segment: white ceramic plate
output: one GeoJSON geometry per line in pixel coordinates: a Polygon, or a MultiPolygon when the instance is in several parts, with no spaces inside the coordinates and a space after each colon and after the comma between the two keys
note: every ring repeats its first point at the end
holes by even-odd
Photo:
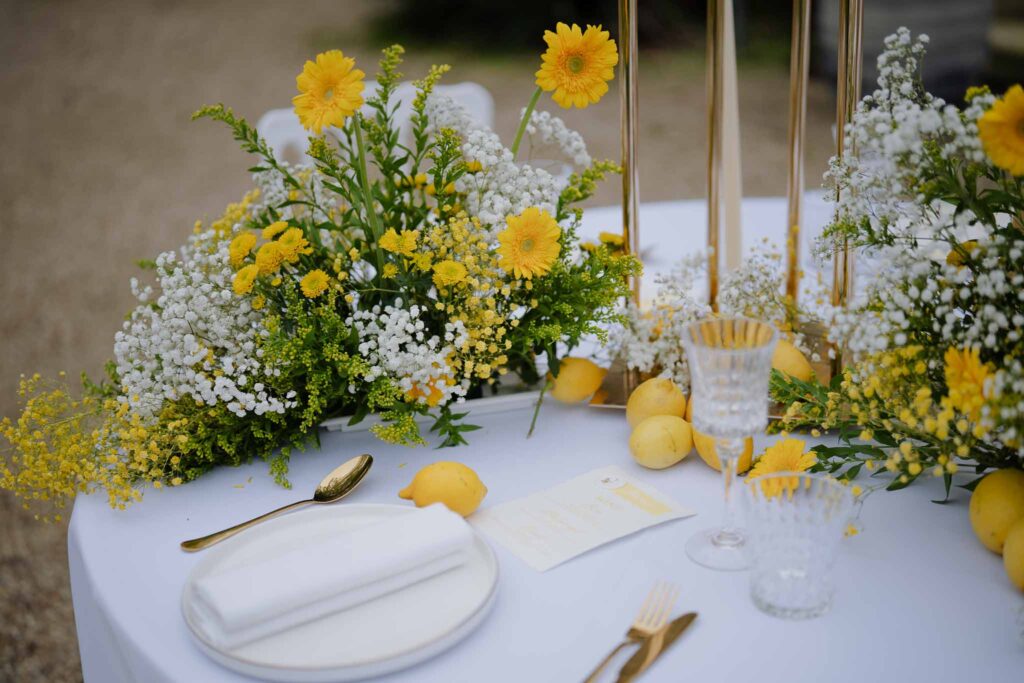
{"type": "Polygon", "coordinates": [[[477,627],[493,604],[497,586],[498,566],[494,553],[478,533],[467,564],[402,590],[235,649],[220,649],[200,637],[191,615],[195,580],[358,527],[398,515],[415,513],[417,509],[397,505],[343,504],[319,507],[266,522],[206,552],[187,579],[182,596],[183,616],[196,642],[208,656],[228,668],[250,676],[277,681],[312,683],[358,680],[403,669],[427,659],[451,647],[477,627]]]}

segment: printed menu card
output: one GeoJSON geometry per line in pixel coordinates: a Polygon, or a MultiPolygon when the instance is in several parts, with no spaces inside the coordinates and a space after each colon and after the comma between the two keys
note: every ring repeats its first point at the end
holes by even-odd
{"type": "Polygon", "coordinates": [[[615,465],[594,470],[549,489],[478,511],[470,520],[476,527],[539,571],[545,571],[598,546],[654,525],[695,514],[656,489],[638,481],[615,465]]]}

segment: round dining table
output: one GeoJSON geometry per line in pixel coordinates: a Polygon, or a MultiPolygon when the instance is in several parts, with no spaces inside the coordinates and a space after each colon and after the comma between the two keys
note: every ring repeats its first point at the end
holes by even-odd
{"type": "MultiPolygon", "coordinates": [[[[146,491],[144,500],[123,511],[110,510],[104,494],[80,496],[75,503],[69,531],[69,559],[76,624],[85,683],[253,681],[218,665],[196,646],[182,616],[180,601],[185,580],[202,555],[183,552],[178,544],[310,495],[322,476],[347,458],[368,451],[376,464],[361,486],[342,502],[406,504],[396,496],[422,465],[454,459],[474,468],[488,488],[484,507],[532,494],[602,466],[615,465],[699,514],[658,525],[596,548],[546,572],[537,572],[499,544],[493,544],[501,570],[494,609],[473,632],[449,650],[411,668],[375,680],[425,683],[581,681],[622,637],[655,581],[668,580],[681,588],[675,612],[697,611],[695,624],[640,678],[644,682],[971,681],[1018,683],[1024,680],[1024,596],[1008,582],[1000,558],[978,543],[968,521],[968,492],[955,487],[946,504],[941,479],[924,478],[901,492],[873,491],[860,508],[859,534],[843,539],[835,572],[838,589],[831,610],[819,619],[789,622],[760,613],[749,598],[749,573],[711,571],[688,560],[683,547],[690,534],[719,522],[723,498],[721,477],[693,454],[678,465],[658,472],[635,465],[628,451],[629,428],[621,411],[545,402],[532,437],[526,437],[532,412],[521,409],[469,418],[483,428],[468,435],[471,444],[452,449],[412,448],[384,444],[367,432],[321,432],[320,446],[292,454],[288,490],[274,483],[264,462],[215,470],[185,486],[146,491]]],[[[646,294],[653,293],[654,276],[706,244],[703,200],[643,204],[639,218],[646,294]]],[[[765,237],[783,245],[786,207],[782,198],[745,199],[743,206],[744,242],[755,246],[765,237]]],[[[811,272],[807,244],[829,219],[829,207],[818,193],[805,199],[804,265],[811,272]]],[[[582,233],[590,236],[622,225],[619,208],[588,209],[582,233]]],[[[757,435],[755,453],[778,437],[757,435]]],[[[618,658],[604,680],[614,680],[618,658]]]]}

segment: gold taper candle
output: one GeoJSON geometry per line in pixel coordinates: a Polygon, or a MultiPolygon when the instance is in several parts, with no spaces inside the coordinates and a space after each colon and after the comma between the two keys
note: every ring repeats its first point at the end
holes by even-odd
{"type": "Polygon", "coordinates": [[[788,149],[787,197],[788,201],[786,253],[786,294],[794,304],[797,300],[801,274],[800,267],[800,230],[802,199],[804,180],[804,149],[810,37],[811,0],[793,0],[793,15],[791,44],[788,149]]]}
{"type": "MultiPolygon", "coordinates": [[[[836,154],[840,159],[844,156],[846,125],[852,120],[857,104],[860,99],[863,26],[863,0],[840,0],[837,75],[836,154]]],[[[832,305],[844,306],[848,303],[854,286],[853,277],[853,255],[846,240],[836,249],[833,259],[832,305]]],[[[841,349],[834,349],[835,353],[832,365],[833,374],[841,373],[844,364],[841,349]]]]}
{"type": "Polygon", "coordinates": [[[721,169],[722,224],[724,228],[724,242],[723,249],[724,263],[727,270],[734,270],[740,267],[742,248],[742,175],[739,104],[733,0],[720,0],[725,6],[724,14],[722,80],[721,169]]]}
{"type": "MultiPolygon", "coordinates": [[[[637,117],[638,102],[637,87],[637,68],[638,46],[636,19],[636,0],[619,0],[618,7],[620,80],[619,84],[621,124],[622,190],[622,210],[624,246],[627,252],[639,256],[640,250],[638,218],[638,180],[637,117]]],[[[631,286],[634,303],[640,305],[640,276],[632,279],[631,286]]]]}
{"type": "Polygon", "coordinates": [[[708,273],[709,303],[714,311],[718,310],[719,263],[721,256],[720,243],[720,208],[719,188],[721,173],[723,82],[722,73],[725,16],[723,0],[708,0],[707,37],[707,120],[708,142],[707,165],[707,244],[709,251],[708,273]]]}

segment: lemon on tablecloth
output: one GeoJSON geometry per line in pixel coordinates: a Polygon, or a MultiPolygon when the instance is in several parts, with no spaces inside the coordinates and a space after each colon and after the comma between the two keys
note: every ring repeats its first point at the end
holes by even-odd
{"type": "MultiPolygon", "coordinates": [[[[709,467],[721,471],[721,464],[717,452],[714,438],[693,430],[693,441],[699,456],[709,467]]],[[[737,472],[742,474],[751,467],[753,450],[753,437],[747,437],[744,442],[744,449],[737,462],[737,472]]]]}
{"type": "Polygon", "coordinates": [[[1024,471],[1013,469],[1001,469],[984,477],[974,490],[969,503],[969,514],[971,526],[981,542],[993,552],[1002,553],[1005,539],[1010,528],[1013,524],[1024,517],[1024,471]]]}
{"type": "Polygon", "coordinates": [[[1011,526],[1006,536],[1003,551],[1003,561],[1006,572],[1012,583],[1023,592],[1024,590],[1024,518],[1020,518],[1011,526]]]}
{"type": "Polygon", "coordinates": [[[557,377],[548,377],[554,382],[550,393],[555,399],[563,402],[574,403],[582,401],[594,395],[607,373],[607,369],[602,368],[588,359],[575,357],[568,357],[561,360],[557,377]]]}
{"type": "Polygon", "coordinates": [[[664,378],[653,378],[641,383],[632,393],[627,401],[626,414],[629,425],[634,428],[647,418],[656,415],[671,415],[682,418],[685,411],[687,401],[686,397],[676,384],[670,379],[664,378]]]}
{"type": "Polygon", "coordinates": [[[413,501],[417,507],[424,507],[438,502],[442,503],[451,510],[465,517],[473,513],[486,495],[487,489],[473,469],[461,463],[446,461],[442,461],[423,467],[414,477],[411,484],[398,493],[401,498],[413,501]]]}
{"type": "Polygon", "coordinates": [[[639,423],[633,431],[629,441],[630,452],[638,464],[653,469],[663,469],[675,464],[683,459],[689,454],[693,446],[691,425],[680,417],[672,415],[656,415],[647,418],[639,423]]]}

